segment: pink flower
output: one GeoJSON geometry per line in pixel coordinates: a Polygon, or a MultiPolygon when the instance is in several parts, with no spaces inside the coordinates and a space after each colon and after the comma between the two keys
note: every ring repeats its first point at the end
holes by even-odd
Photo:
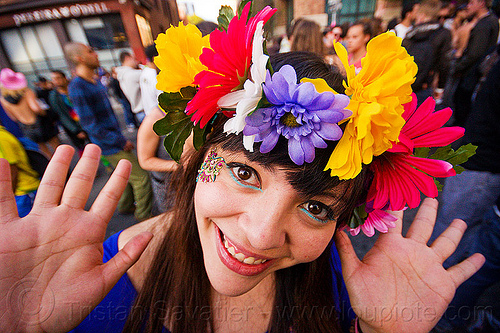
{"type": "Polygon", "coordinates": [[[434,112],[436,102],[431,98],[426,99],[418,109],[416,109],[417,100],[413,93],[411,102],[404,105],[405,110],[402,116],[406,122],[401,131],[398,143],[393,144],[393,147],[372,162],[369,167],[375,176],[369,190],[367,201],[373,201],[373,209],[380,209],[401,210],[407,206],[411,208],[417,207],[420,202],[420,192],[429,197],[436,197],[439,193],[432,177],[449,177],[455,175],[455,171],[450,163],[444,161],[412,156],[414,148],[423,147],[441,147],[449,144],[461,137],[464,133],[464,129],[460,127],[442,127],[452,115],[452,110],[448,108],[434,112]]]}
{"type": "Polygon", "coordinates": [[[266,23],[276,10],[268,6],[247,21],[251,3],[249,2],[245,7],[240,17],[235,16],[231,21],[227,31],[214,30],[210,35],[210,48],[204,48],[199,60],[208,68],[195,76],[195,84],[199,85],[199,90],[195,96],[188,104],[186,110],[187,114],[192,116],[192,120],[195,124],[200,123],[200,128],[204,127],[219,109],[217,103],[220,98],[231,92],[242,89],[248,75],[252,57],[252,40],[259,21],[266,23]]]}
{"type": "Polygon", "coordinates": [[[397,218],[383,210],[375,209],[369,213],[364,223],[356,228],[353,229],[349,228],[349,232],[350,232],[352,236],[355,236],[362,230],[365,235],[369,237],[373,236],[375,232],[375,229],[385,234],[388,230],[388,228],[394,228],[397,218]]]}

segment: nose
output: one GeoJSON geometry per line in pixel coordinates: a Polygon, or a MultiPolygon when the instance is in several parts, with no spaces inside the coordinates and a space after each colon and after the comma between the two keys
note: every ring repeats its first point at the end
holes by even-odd
{"type": "Polygon", "coordinates": [[[283,195],[279,193],[270,193],[267,195],[263,195],[259,200],[255,200],[249,204],[247,209],[240,217],[239,223],[246,236],[247,239],[252,247],[257,250],[268,250],[282,247],[287,241],[289,237],[288,229],[292,222],[293,218],[293,207],[283,195]]]}

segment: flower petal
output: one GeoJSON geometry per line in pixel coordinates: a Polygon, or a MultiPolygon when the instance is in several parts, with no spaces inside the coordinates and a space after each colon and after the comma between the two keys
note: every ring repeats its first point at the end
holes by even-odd
{"type": "Polygon", "coordinates": [[[263,153],[267,153],[271,151],[275,146],[279,138],[279,134],[278,133],[274,131],[270,131],[270,132],[264,139],[260,147],[260,152],[263,153]]]}
{"type": "Polygon", "coordinates": [[[334,141],[339,140],[342,136],[342,131],[338,125],[337,124],[323,123],[322,122],[320,130],[316,131],[316,133],[324,139],[334,141]]]}
{"type": "Polygon", "coordinates": [[[300,141],[299,141],[292,137],[288,141],[288,149],[289,155],[291,159],[294,163],[298,165],[302,165],[304,162],[304,154],[300,141]]]}

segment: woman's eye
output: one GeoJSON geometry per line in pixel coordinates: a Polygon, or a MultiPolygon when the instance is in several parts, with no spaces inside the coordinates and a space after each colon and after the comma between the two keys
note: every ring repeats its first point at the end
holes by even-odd
{"type": "Polygon", "coordinates": [[[256,171],[252,168],[246,165],[238,163],[228,163],[227,165],[230,171],[230,174],[232,177],[239,185],[260,190],[260,180],[258,176],[256,171]]]}
{"type": "Polygon", "coordinates": [[[322,223],[326,223],[334,219],[333,213],[332,209],[328,206],[320,202],[316,201],[308,201],[301,205],[301,209],[308,215],[312,218],[322,223]]]}
{"type": "Polygon", "coordinates": [[[244,181],[248,181],[252,176],[252,171],[247,168],[243,167],[237,167],[236,169],[236,173],[238,178],[244,181]]]}

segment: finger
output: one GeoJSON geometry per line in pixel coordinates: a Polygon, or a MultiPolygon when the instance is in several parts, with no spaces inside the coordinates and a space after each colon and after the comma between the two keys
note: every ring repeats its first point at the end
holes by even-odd
{"type": "Polygon", "coordinates": [[[96,145],[90,144],[85,147],[83,154],[75,168],[71,174],[69,181],[67,183],[62,196],[61,204],[78,209],[82,209],[84,208],[93,185],[95,175],[99,164],[101,149],[96,145]]]}
{"type": "Polygon", "coordinates": [[[149,232],[143,232],[132,238],[113,258],[103,265],[103,276],[105,284],[106,293],[114,286],[121,277],[140,257],[146,248],[153,236],[153,234],[149,232]]]}
{"type": "Polygon", "coordinates": [[[350,239],[347,234],[343,231],[338,230],[335,234],[335,242],[339,255],[341,261],[342,271],[345,280],[347,280],[357,268],[361,263],[355,252],[350,239]]]}
{"type": "Polygon", "coordinates": [[[11,176],[10,165],[6,159],[0,158],[0,215],[5,222],[6,222],[19,217],[17,211],[17,207],[14,196],[11,176]]]}
{"type": "Polygon", "coordinates": [[[400,234],[401,236],[402,231],[403,213],[402,209],[401,211],[386,211],[398,219],[395,222],[395,227],[393,228],[388,228],[388,232],[386,233],[381,233],[379,237],[383,236],[387,234],[400,234]]]}
{"type": "Polygon", "coordinates": [[[73,147],[66,145],[58,146],[45,171],[38,189],[34,204],[34,209],[52,207],[59,205],[60,200],[64,187],[68,170],[74,151],[73,147]]]}
{"type": "Polygon", "coordinates": [[[467,225],[464,221],[456,219],[450,225],[432,244],[431,247],[440,258],[441,256],[441,264],[454,252],[458,245],[467,227],[467,225]]]}
{"type": "Polygon", "coordinates": [[[99,217],[102,223],[108,223],[114,212],[121,196],[127,185],[131,170],[131,163],[126,160],[120,160],[108,181],[97,197],[90,210],[91,213],[99,217]]]}
{"type": "Polygon", "coordinates": [[[410,227],[406,236],[406,237],[414,240],[422,244],[426,244],[431,236],[434,226],[437,215],[438,201],[433,198],[425,198],[420,207],[415,218],[410,227]]]}
{"type": "Polygon", "coordinates": [[[481,253],[476,253],[471,256],[458,264],[451,267],[447,270],[450,273],[451,277],[455,284],[456,288],[465,281],[478,271],[485,262],[485,258],[481,253]]]}

